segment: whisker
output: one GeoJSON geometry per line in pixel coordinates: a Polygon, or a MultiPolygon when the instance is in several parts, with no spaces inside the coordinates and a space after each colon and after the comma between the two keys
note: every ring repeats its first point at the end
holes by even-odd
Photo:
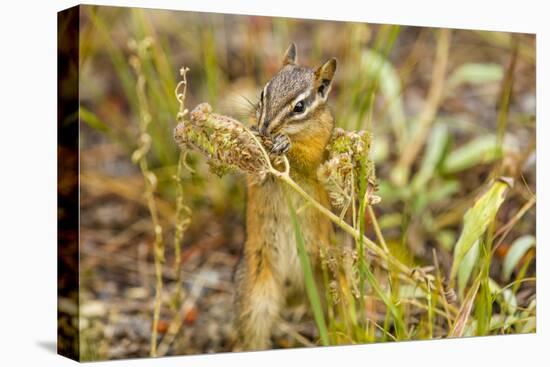
{"type": "Polygon", "coordinates": [[[249,98],[244,95],[239,95],[239,97],[243,98],[251,107],[255,108],[257,104],[257,102],[254,102],[249,99],[249,98]]]}

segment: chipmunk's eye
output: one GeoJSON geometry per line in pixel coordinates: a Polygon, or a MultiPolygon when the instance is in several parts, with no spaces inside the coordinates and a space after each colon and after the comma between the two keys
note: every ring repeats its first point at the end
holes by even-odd
{"type": "Polygon", "coordinates": [[[295,113],[299,113],[303,112],[305,108],[305,104],[304,101],[300,101],[296,103],[293,109],[294,114],[295,113]]]}

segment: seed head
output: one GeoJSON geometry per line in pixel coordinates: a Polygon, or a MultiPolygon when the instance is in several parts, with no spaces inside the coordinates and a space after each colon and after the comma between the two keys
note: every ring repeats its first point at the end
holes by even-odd
{"type": "Polygon", "coordinates": [[[258,141],[250,131],[240,122],[229,117],[213,113],[210,105],[206,103],[201,103],[190,114],[190,121],[184,120],[177,125],[174,132],[174,139],[181,148],[185,147],[197,150],[206,156],[212,171],[219,175],[225,174],[228,170],[239,170],[263,180],[267,174],[269,166],[265,159],[258,141]]]}
{"type": "Polygon", "coordinates": [[[354,196],[359,194],[362,180],[366,183],[367,196],[370,204],[377,204],[381,199],[373,193],[376,191],[376,180],[373,162],[369,158],[369,154],[371,142],[371,135],[365,131],[355,132],[348,132],[340,128],[336,128],[327,146],[328,158],[319,168],[317,172],[318,179],[325,185],[333,206],[337,208],[344,208],[354,196]]]}

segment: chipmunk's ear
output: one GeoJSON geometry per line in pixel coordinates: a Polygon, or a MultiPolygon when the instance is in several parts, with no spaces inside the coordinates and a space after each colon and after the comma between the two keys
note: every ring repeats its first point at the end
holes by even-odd
{"type": "Polygon", "coordinates": [[[285,53],[283,60],[283,66],[288,65],[292,65],[296,64],[297,60],[297,56],[296,45],[295,43],[292,43],[288,48],[285,53]]]}
{"type": "Polygon", "coordinates": [[[326,99],[330,90],[336,69],[337,65],[337,62],[335,58],[332,58],[327,61],[315,71],[315,76],[316,82],[317,92],[322,98],[326,99]]]}

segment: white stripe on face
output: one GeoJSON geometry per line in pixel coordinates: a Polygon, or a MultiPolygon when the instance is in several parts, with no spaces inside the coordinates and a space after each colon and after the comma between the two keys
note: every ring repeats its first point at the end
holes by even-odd
{"type": "MultiPolygon", "coordinates": [[[[271,120],[267,129],[268,134],[271,134],[281,123],[286,115],[293,110],[295,104],[302,100],[304,100],[310,96],[313,90],[314,89],[308,89],[308,90],[300,94],[296,97],[284,108],[280,111],[272,121],[271,120]]],[[[298,115],[292,117],[291,120],[297,120],[307,115],[313,108],[317,106],[316,100],[310,107],[306,106],[306,110],[298,115]]]]}
{"type": "Polygon", "coordinates": [[[320,103],[320,98],[316,98],[302,113],[295,115],[292,116],[286,121],[289,122],[295,121],[303,119],[307,116],[313,111],[315,110],[320,103]]]}

